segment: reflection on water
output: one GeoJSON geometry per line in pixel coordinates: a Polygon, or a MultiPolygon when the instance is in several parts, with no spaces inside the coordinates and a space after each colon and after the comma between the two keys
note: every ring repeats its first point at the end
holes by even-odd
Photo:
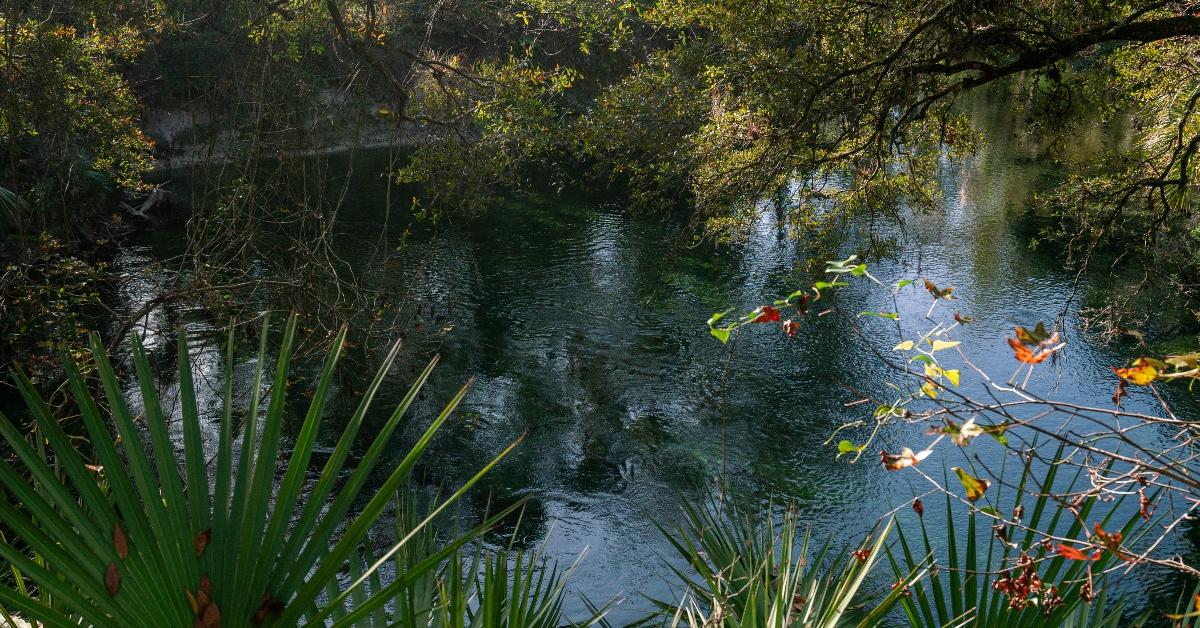
{"type": "MultiPolygon", "coordinates": [[[[371,280],[435,304],[453,326],[434,343],[417,344],[375,406],[380,415],[403,394],[409,375],[435,350],[444,357],[429,396],[418,404],[408,435],[400,436],[392,455],[402,456],[404,439],[425,425],[454,388],[471,376],[476,382],[456,424],[443,433],[425,457],[421,473],[429,484],[448,486],[460,481],[524,433],[526,440],[488,479],[486,488],[503,500],[530,498],[523,531],[527,542],[545,542],[550,555],[569,563],[588,549],[572,583],[596,602],[626,596],[614,622],[634,617],[647,606],[641,596],[672,597],[668,565],[674,558],[652,522],[676,523],[679,499],[708,491],[727,454],[732,489],[746,499],[799,502],[819,534],[834,530],[849,543],[861,538],[879,515],[923,490],[910,474],[884,472],[871,455],[856,465],[836,460],[824,442],[834,428],[870,413],[846,387],[879,392],[887,375],[870,348],[889,350],[896,341],[890,321],[866,320],[861,337],[851,333],[848,319],[811,317],[793,341],[765,331],[743,335],[730,364],[729,386],[722,386],[726,352],[703,327],[708,314],[730,306],[751,307],[807,283],[805,248],[790,240],[776,213],[765,207],[749,241],[729,248],[672,249],[679,224],[630,216],[619,209],[559,198],[514,200],[482,221],[409,243],[403,262],[372,270],[371,280]],[[728,425],[723,429],[723,402],[728,402],[728,425]]],[[[992,141],[965,163],[944,162],[944,211],[912,217],[904,232],[891,233],[902,253],[873,265],[873,273],[886,281],[922,277],[956,288],[953,308],[980,319],[959,334],[979,367],[1005,378],[1014,365],[1002,338],[1015,325],[1054,320],[1067,302],[1073,277],[1053,256],[1032,253],[1017,223],[1047,171],[1015,149],[1005,112],[982,105],[975,117],[992,141]]],[[[1086,337],[1072,332],[1069,346],[1035,387],[1070,401],[1107,400],[1114,380],[1107,368],[1125,357],[1115,348],[1090,345],[1086,337]]],[[[212,331],[194,311],[153,309],[143,324],[152,331],[187,321],[208,436],[214,436],[225,360],[212,331]]],[[[337,245],[347,258],[371,249],[379,237],[382,191],[373,171],[355,184],[342,215],[337,245]]],[[[148,260],[164,254],[162,240],[132,251],[118,262],[127,277],[121,296],[133,312],[158,290],[148,260]]],[[[858,284],[839,295],[847,311],[893,309],[883,292],[858,284]]],[[[921,321],[929,305],[928,294],[916,288],[902,293],[898,310],[905,321],[921,321]]],[[[878,444],[890,449],[923,442],[920,427],[889,429],[878,444]]],[[[252,385],[254,362],[247,357],[235,369],[235,391],[243,397],[252,385]]],[[[1150,410],[1150,400],[1133,393],[1129,408],[1150,410]]],[[[330,415],[339,417],[354,400],[346,394],[330,415]]],[[[984,460],[998,461],[1001,452],[980,445],[984,460]]],[[[173,399],[176,382],[163,381],[165,399],[173,399]]],[[[1090,133],[1092,145],[1110,135],[1090,133]]],[[[1079,322],[1068,314],[1068,331],[1079,322]]],[[[937,452],[926,466],[940,465],[937,452]]]]}

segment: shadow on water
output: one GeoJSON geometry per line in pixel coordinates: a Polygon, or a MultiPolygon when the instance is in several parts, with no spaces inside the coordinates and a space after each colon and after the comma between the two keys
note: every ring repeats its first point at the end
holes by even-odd
{"type": "MultiPolygon", "coordinates": [[[[587,548],[572,585],[598,602],[624,595],[629,601],[614,613],[615,624],[637,616],[646,606],[640,596],[671,597],[669,562],[676,560],[652,522],[678,522],[678,500],[704,495],[728,458],[729,484],[742,500],[800,503],[818,535],[835,532],[850,544],[861,538],[881,513],[907,502],[919,488],[911,475],[887,473],[869,455],[858,465],[836,460],[825,440],[838,425],[865,417],[850,387],[878,393],[888,375],[870,348],[889,350],[895,341],[885,321],[868,321],[860,338],[838,317],[810,318],[794,341],[766,332],[744,334],[731,361],[728,387],[722,387],[726,352],[705,330],[704,321],[715,310],[752,307],[807,283],[805,247],[788,239],[774,212],[765,210],[749,241],[735,246],[670,249],[680,223],[639,217],[585,198],[513,198],[481,220],[440,228],[436,237],[412,237],[395,262],[368,272],[370,282],[433,303],[445,318],[423,342],[415,342],[375,406],[380,414],[399,399],[416,369],[436,350],[444,359],[394,451],[395,457],[468,376],[476,380],[456,423],[444,431],[424,458],[421,474],[431,485],[452,486],[524,433],[527,441],[492,473],[469,509],[529,498],[520,541],[546,544],[549,555],[568,563],[587,548]],[[728,402],[728,423],[723,430],[723,402],[728,402]]],[[[922,277],[956,288],[954,308],[980,319],[959,337],[983,353],[974,357],[983,369],[1005,377],[1014,366],[1001,338],[1015,325],[1053,320],[1067,302],[1074,277],[1053,254],[1031,252],[1025,221],[1031,194],[1056,176],[1014,132],[1009,112],[983,100],[969,104],[971,115],[989,140],[973,158],[943,164],[943,211],[911,217],[905,231],[892,233],[898,254],[874,264],[872,272],[886,281],[922,277]]],[[[1072,332],[1070,345],[1042,376],[1057,397],[1072,401],[1105,400],[1112,394],[1111,365],[1128,357],[1124,349],[1091,344],[1086,336],[1072,332]]],[[[383,182],[370,161],[359,164],[339,219],[336,247],[350,260],[379,241],[383,182]]],[[[211,328],[192,312],[159,308],[144,326],[170,330],[169,321],[190,321],[193,354],[208,392],[201,405],[213,419],[223,359],[211,328]]],[[[171,234],[151,234],[117,261],[127,278],[121,297],[130,312],[155,294],[152,260],[166,253],[171,234]]],[[[881,292],[855,285],[840,296],[847,311],[892,309],[881,292]]],[[[917,426],[889,429],[877,444],[890,450],[922,441],[917,426]]],[[[901,295],[900,315],[920,319],[928,306],[928,294],[914,289],[901,295]]],[[[355,378],[347,379],[330,417],[343,416],[353,409],[355,378]]],[[[1173,595],[1177,584],[1168,576],[1150,575],[1136,586],[1173,595]]],[[[1113,135],[1082,128],[1080,150],[1100,150],[1113,135]]],[[[254,365],[246,359],[235,370],[238,391],[246,392],[254,365]]],[[[402,226],[394,219],[385,239],[399,243],[402,226]]],[[[1130,408],[1147,410],[1152,400],[1133,394],[1130,408]]],[[[1077,330],[1078,316],[1070,314],[1066,329],[1077,330]]],[[[385,418],[377,414],[368,418],[368,429],[385,418]]]]}

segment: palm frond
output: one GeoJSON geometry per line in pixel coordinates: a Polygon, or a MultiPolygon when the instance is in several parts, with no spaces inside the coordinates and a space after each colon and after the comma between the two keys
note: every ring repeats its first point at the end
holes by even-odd
{"type": "MultiPolygon", "coordinates": [[[[92,449],[86,454],[76,448],[27,377],[17,371],[13,378],[54,458],[53,464],[1,413],[0,432],[20,463],[20,469],[0,460],[0,485],[12,497],[0,505],[0,518],[16,538],[0,540],[0,555],[20,575],[11,586],[0,586],[0,608],[47,625],[268,626],[326,622],[332,618],[337,625],[380,625],[396,592],[381,582],[380,567],[418,539],[432,518],[459,499],[518,443],[514,442],[378,557],[371,552],[368,533],[419,457],[465,396],[470,384],[460,389],[363,507],[352,512],[392,436],[437,363],[432,361],[400,402],[343,484],[340,480],[363,419],[399,348],[391,350],[344,430],[320,476],[303,490],[345,332],[344,328],[332,346],[280,482],[276,483],[296,318],[286,322],[272,372],[265,370],[269,329],[264,321],[245,426],[236,434],[231,379],[233,340],[227,344],[225,396],[213,476],[205,459],[186,337],[180,333],[178,358],[183,447],[181,460],[171,439],[145,350],[136,336],[132,342],[133,365],[144,410],[139,417],[131,413],[123,388],[97,336],[92,338],[91,370],[105,397],[97,401],[79,363],[64,353],[61,360],[92,449]],[[88,466],[93,455],[103,470],[100,482],[88,466]],[[338,577],[348,564],[355,575],[344,585],[338,577]],[[39,597],[29,597],[25,582],[34,583],[39,597]],[[264,399],[263,382],[272,382],[264,399]]],[[[395,583],[427,582],[457,552],[512,510],[499,513],[394,574],[395,583]]]]}

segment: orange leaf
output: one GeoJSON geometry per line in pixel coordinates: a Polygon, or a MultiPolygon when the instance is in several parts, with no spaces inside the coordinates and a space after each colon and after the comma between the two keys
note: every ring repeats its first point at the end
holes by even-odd
{"type": "Polygon", "coordinates": [[[1151,364],[1143,358],[1139,358],[1134,361],[1132,366],[1124,368],[1113,368],[1114,373],[1123,380],[1136,385],[1147,385],[1154,381],[1158,376],[1158,370],[1151,364]]]}
{"type": "Polygon", "coordinates": [[[1063,347],[1066,343],[1059,343],[1057,333],[1038,345],[1032,350],[1018,339],[1012,338],[1006,338],[1007,342],[1013,350],[1015,359],[1023,363],[1030,364],[1035,364],[1043,362],[1051,355],[1063,347]]]}
{"type": "Polygon", "coordinates": [[[1064,544],[1060,544],[1057,549],[1058,553],[1065,558],[1071,560],[1086,561],[1091,559],[1086,553],[1072,546],[1064,544]]]}

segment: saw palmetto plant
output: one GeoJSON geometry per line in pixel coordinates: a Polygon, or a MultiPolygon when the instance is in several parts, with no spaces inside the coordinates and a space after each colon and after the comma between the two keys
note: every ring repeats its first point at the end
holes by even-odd
{"type": "MultiPolygon", "coordinates": [[[[0,552],[13,574],[0,588],[5,619],[15,615],[49,626],[220,626],[368,625],[384,620],[411,587],[452,569],[466,546],[520,504],[493,514],[476,527],[418,553],[420,560],[402,561],[396,557],[416,543],[434,518],[455,502],[517,444],[513,444],[420,518],[410,521],[382,552],[371,549],[369,532],[410,476],[416,461],[468,392],[464,385],[393,468],[380,471],[383,452],[437,363],[436,359],[425,368],[353,465],[351,452],[365,416],[400,348],[391,349],[314,480],[309,473],[345,331],[335,339],[289,455],[281,447],[290,357],[297,327],[294,316],[285,327],[268,395],[262,395],[268,333],[264,325],[244,428],[237,429],[232,388],[233,334],[226,350],[223,412],[212,464],[206,459],[186,338],[180,333],[178,362],[181,409],[182,456],[177,454],[142,345],[133,338],[132,357],[145,413],[132,414],[119,380],[98,338],[92,338],[91,360],[85,365],[64,354],[66,381],[87,437],[87,447],[78,447],[25,376],[18,371],[13,378],[36,426],[34,444],[6,417],[0,414],[0,432],[13,455],[0,463],[0,483],[7,498],[0,501],[0,520],[6,533],[0,552]],[[384,587],[379,569],[389,561],[399,567],[384,587]],[[366,487],[372,473],[385,476],[370,492],[366,487]],[[104,391],[101,399],[92,395],[92,382],[104,391]]],[[[521,574],[543,573],[537,564],[516,561],[521,574]]],[[[545,574],[548,591],[561,593],[556,572],[545,574]]],[[[431,603],[445,605],[440,593],[431,603]]]]}
{"type": "Polygon", "coordinates": [[[893,524],[889,519],[857,548],[838,553],[830,540],[814,550],[809,533],[799,533],[799,513],[787,508],[779,522],[770,510],[744,511],[725,503],[684,504],[685,524],[676,531],[661,530],[692,570],[676,570],[677,577],[688,587],[683,602],[659,602],[660,611],[670,626],[775,627],[810,626],[824,628],[847,625],[870,626],[882,622],[900,598],[900,589],[872,595],[863,587],[884,551],[886,541],[893,524]]]}

